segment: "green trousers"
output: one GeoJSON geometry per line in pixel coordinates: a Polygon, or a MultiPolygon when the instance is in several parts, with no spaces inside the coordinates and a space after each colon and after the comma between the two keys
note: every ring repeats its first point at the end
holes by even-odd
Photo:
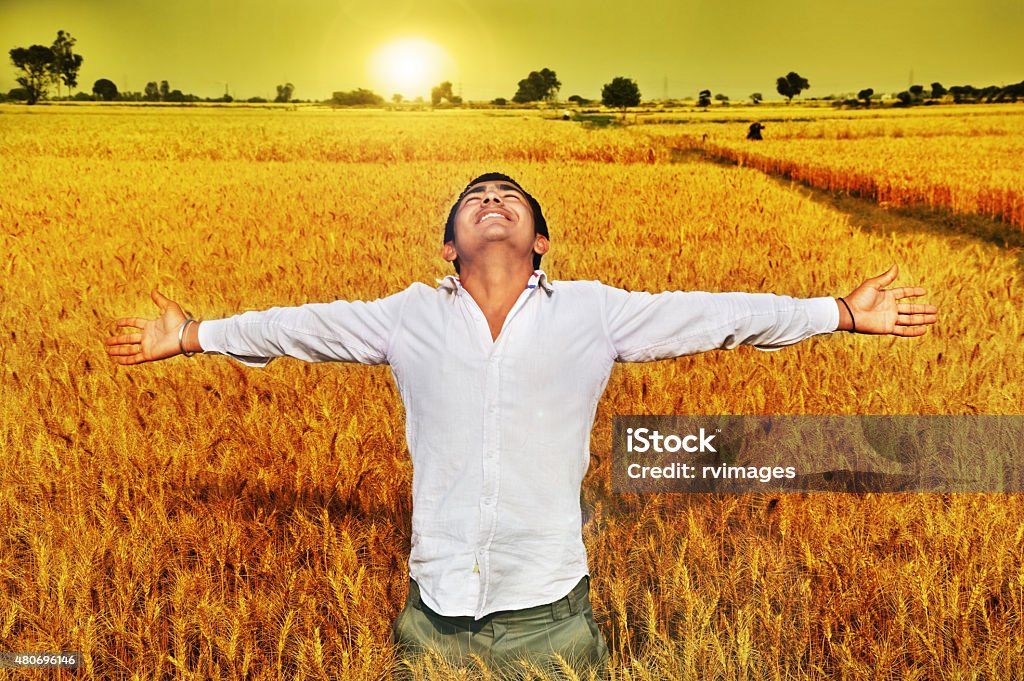
{"type": "Polygon", "coordinates": [[[500,678],[524,677],[527,667],[518,662],[524,661],[553,678],[559,678],[567,665],[583,681],[589,679],[592,672],[602,679],[609,656],[605,642],[594,621],[589,596],[589,577],[584,577],[568,595],[552,603],[525,609],[492,613],[478,620],[470,616],[450,617],[436,614],[420,600],[418,584],[410,579],[409,594],[404,608],[393,623],[392,630],[399,666],[395,679],[413,679],[408,664],[434,651],[449,665],[476,668],[471,656],[479,656],[490,671],[500,678]]]}

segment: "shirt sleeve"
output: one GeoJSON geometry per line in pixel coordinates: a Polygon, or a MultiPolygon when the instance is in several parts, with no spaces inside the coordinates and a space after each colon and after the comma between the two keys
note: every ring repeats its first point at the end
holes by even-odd
{"type": "Polygon", "coordinates": [[[679,291],[658,293],[632,292],[604,286],[605,298],[604,302],[607,331],[617,361],[632,362],[651,361],[698,353],[714,349],[732,349],[742,344],[751,345],[763,350],[773,350],[796,343],[812,335],[833,332],[839,324],[838,308],[833,298],[800,299],[770,294],[688,292],[679,291]]]}
{"type": "Polygon", "coordinates": [[[262,311],[252,311],[224,319],[204,321],[199,325],[198,336],[203,352],[227,355],[248,366],[263,367],[276,357],[287,356],[310,362],[338,361],[371,364],[387,363],[390,345],[399,323],[403,306],[411,289],[373,301],[339,301],[290,307],[277,307],[262,311]]]}

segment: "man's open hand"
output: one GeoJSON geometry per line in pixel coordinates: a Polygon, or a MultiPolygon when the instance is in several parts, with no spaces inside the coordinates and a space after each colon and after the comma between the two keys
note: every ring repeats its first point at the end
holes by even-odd
{"type": "MultiPolygon", "coordinates": [[[[905,337],[924,336],[928,325],[936,323],[938,309],[935,305],[897,302],[903,299],[926,295],[926,289],[918,287],[885,288],[896,280],[899,268],[894,264],[889,270],[878,276],[866,280],[845,298],[852,313],[856,332],[870,334],[888,334],[905,337]]],[[[844,325],[846,311],[840,304],[840,328],[850,330],[850,325],[844,325]]]]}
{"type": "Polygon", "coordinates": [[[178,332],[181,326],[187,319],[180,305],[161,294],[154,288],[150,296],[161,312],[157,319],[151,320],[139,317],[119,318],[115,323],[119,329],[130,328],[141,329],[141,333],[130,333],[112,336],[105,340],[108,354],[119,364],[130,365],[168,358],[180,354],[178,332]]]}

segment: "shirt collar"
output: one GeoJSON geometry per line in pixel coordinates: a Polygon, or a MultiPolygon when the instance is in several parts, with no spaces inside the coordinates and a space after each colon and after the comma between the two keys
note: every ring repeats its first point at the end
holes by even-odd
{"type": "MultiPolygon", "coordinates": [[[[544,271],[539,269],[534,271],[526,285],[526,289],[533,289],[539,287],[543,290],[550,296],[554,290],[544,271]]],[[[439,287],[458,294],[464,290],[459,277],[455,275],[449,275],[443,279],[436,279],[439,287]]]]}

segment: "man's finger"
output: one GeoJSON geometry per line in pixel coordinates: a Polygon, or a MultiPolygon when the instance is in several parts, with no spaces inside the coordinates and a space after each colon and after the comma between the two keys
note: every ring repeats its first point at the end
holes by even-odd
{"type": "Polygon", "coordinates": [[[107,348],[107,353],[111,356],[133,356],[141,353],[141,345],[137,344],[126,344],[107,348]]]}
{"type": "Polygon", "coordinates": [[[133,333],[135,334],[130,334],[108,337],[104,342],[106,345],[111,346],[127,344],[140,344],[142,341],[142,333],[133,333]]]}
{"type": "Polygon", "coordinates": [[[889,290],[896,300],[911,297],[918,297],[926,294],[927,293],[926,289],[919,287],[903,287],[889,290]]]}
{"type": "Polygon", "coordinates": [[[935,314],[939,311],[936,306],[928,304],[918,304],[902,303],[897,305],[897,310],[899,314],[935,314]]]}
{"type": "Polygon", "coordinates": [[[131,317],[127,318],[122,318],[115,320],[115,326],[119,328],[125,327],[129,327],[143,329],[150,320],[137,317],[131,317]]]}
{"type": "Polygon", "coordinates": [[[141,355],[133,355],[129,357],[116,357],[115,360],[118,364],[123,365],[133,365],[141,363],[144,361],[141,357],[141,355]]]}
{"type": "Polygon", "coordinates": [[[897,325],[892,332],[892,335],[903,337],[917,337],[925,335],[928,329],[924,326],[903,326],[897,325]]]}
{"type": "Polygon", "coordinates": [[[162,295],[155,287],[150,294],[153,301],[158,307],[162,313],[166,310],[167,306],[173,301],[162,295]]]}
{"type": "Polygon", "coordinates": [[[898,314],[896,322],[897,326],[916,326],[936,323],[938,317],[934,314],[898,314]]]}
{"type": "Polygon", "coordinates": [[[866,283],[878,288],[884,288],[893,282],[897,278],[899,270],[897,265],[893,264],[887,271],[875,277],[868,279],[866,283]]]}

